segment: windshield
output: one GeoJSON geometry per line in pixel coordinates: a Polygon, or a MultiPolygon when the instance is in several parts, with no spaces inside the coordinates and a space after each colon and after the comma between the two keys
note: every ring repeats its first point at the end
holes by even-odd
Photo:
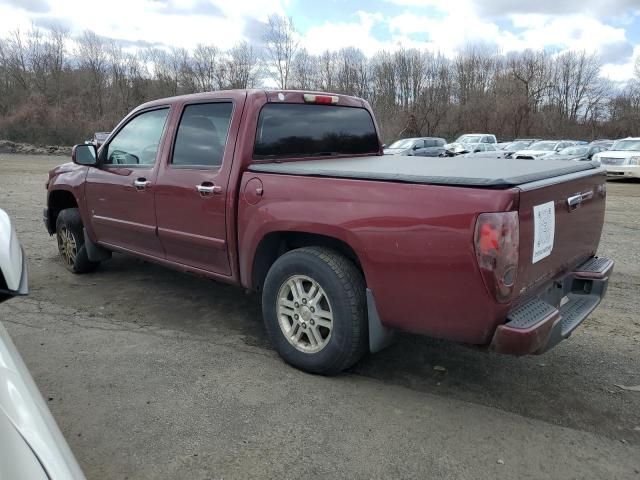
{"type": "Polygon", "coordinates": [[[512,142],[503,147],[502,149],[506,151],[515,151],[522,150],[526,148],[528,144],[528,142],[512,142]]]}
{"type": "Polygon", "coordinates": [[[390,149],[401,149],[410,148],[413,144],[414,141],[411,139],[403,139],[395,142],[388,147],[390,149]]]}
{"type": "Polygon", "coordinates": [[[611,149],[617,151],[640,151],[640,140],[620,140],[615,143],[611,149]]]}
{"type": "Polygon", "coordinates": [[[569,147],[562,149],[559,153],[559,154],[564,155],[587,155],[590,148],[586,147],[577,147],[573,146],[575,147],[569,147]]]}
{"type": "Polygon", "coordinates": [[[262,109],[259,116],[254,149],[254,158],[297,157],[322,156],[345,154],[376,154],[379,150],[379,142],[372,117],[366,109],[358,108],[311,104],[267,104],[262,109]]]}
{"type": "Polygon", "coordinates": [[[551,151],[555,149],[557,142],[549,141],[542,141],[540,142],[536,142],[529,146],[526,150],[547,151],[551,151]]]}
{"type": "Polygon", "coordinates": [[[462,135],[456,139],[454,143],[472,144],[479,143],[480,143],[482,136],[480,135],[462,135]]]}

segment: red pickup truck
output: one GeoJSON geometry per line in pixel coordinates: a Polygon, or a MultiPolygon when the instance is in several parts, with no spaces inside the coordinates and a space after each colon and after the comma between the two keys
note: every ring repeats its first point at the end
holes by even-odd
{"type": "Polygon", "coordinates": [[[614,265],[610,259],[595,257],[602,229],[606,195],[605,172],[594,163],[565,161],[383,156],[377,126],[367,101],[349,96],[293,91],[242,90],[188,95],[149,102],[135,109],[115,128],[98,151],[92,144],[73,147],[72,162],[50,171],[44,220],[49,234],[56,234],[62,263],[73,273],[90,272],[115,251],[129,253],[172,268],[261,291],[265,326],[276,349],[287,362],[307,371],[332,375],[352,365],[368,351],[380,351],[397,330],[444,338],[514,355],[543,353],[569,335],[601,301],[614,265]]]}

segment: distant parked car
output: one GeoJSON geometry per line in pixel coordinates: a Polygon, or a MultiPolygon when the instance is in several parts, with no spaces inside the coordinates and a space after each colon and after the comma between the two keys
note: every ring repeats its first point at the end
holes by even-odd
{"type": "Polygon", "coordinates": [[[591,142],[590,145],[598,145],[606,147],[607,149],[611,149],[611,148],[615,142],[614,140],[602,139],[598,139],[591,142]]]}
{"type": "Polygon", "coordinates": [[[455,141],[444,146],[447,151],[447,155],[455,155],[471,151],[462,146],[481,144],[498,144],[495,135],[491,134],[465,134],[458,137],[455,141]]]}
{"type": "MultiPolygon", "coordinates": [[[[0,322],[0,479],[21,479],[81,480],[85,478],[28,370],[5,329],[0,322]]],[[[0,303],[18,295],[28,294],[27,261],[9,217],[4,211],[0,209],[0,303]]]]}
{"type": "Polygon", "coordinates": [[[631,177],[640,178],[640,137],[629,137],[615,142],[609,151],[597,153],[592,159],[599,161],[606,170],[608,176],[617,177],[631,177]]]}
{"type": "Polygon", "coordinates": [[[111,132],[95,132],[91,140],[89,140],[85,141],[85,144],[92,144],[96,146],[96,148],[99,148],[104,142],[108,137],[111,132]]]}
{"type": "Polygon", "coordinates": [[[530,140],[518,140],[509,143],[502,148],[502,152],[504,153],[504,158],[512,158],[513,154],[521,150],[528,148],[534,142],[530,140]]]}
{"type": "Polygon", "coordinates": [[[465,144],[461,147],[467,151],[460,154],[463,156],[470,157],[478,157],[501,158],[505,154],[492,144],[484,144],[480,143],[478,144],[465,144]]]}
{"type": "Polygon", "coordinates": [[[442,156],[445,151],[444,146],[446,142],[443,138],[435,137],[422,137],[418,138],[410,138],[399,140],[384,149],[384,155],[399,155],[420,156],[435,157],[442,156]]]}
{"type": "Polygon", "coordinates": [[[518,151],[513,154],[513,158],[518,159],[535,159],[553,152],[557,152],[570,146],[574,145],[574,141],[561,141],[551,140],[549,141],[543,141],[535,142],[525,149],[518,151]]]}
{"type": "Polygon", "coordinates": [[[558,160],[575,160],[584,161],[591,160],[594,155],[607,149],[606,147],[599,145],[576,145],[562,149],[558,152],[550,153],[540,158],[546,158],[558,160]]]}
{"type": "Polygon", "coordinates": [[[496,136],[492,134],[464,134],[457,138],[453,143],[472,144],[481,143],[485,143],[496,144],[497,142],[496,136]]]}

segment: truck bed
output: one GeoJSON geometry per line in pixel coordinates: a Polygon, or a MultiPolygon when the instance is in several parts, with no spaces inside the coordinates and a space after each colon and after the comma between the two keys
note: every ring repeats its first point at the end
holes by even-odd
{"type": "Polygon", "coordinates": [[[584,161],[580,162],[552,160],[524,160],[458,157],[443,158],[435,157],[401,156],[384,155],[380,156],[348,157],[348,158],[255,163],[248,167],[250,171],[267,173],[390,181],[420,184],[433,184],[471,187],[508,188],[522,184],[593,169],[598,169],[599,165],[595,162],[584,161]]]}

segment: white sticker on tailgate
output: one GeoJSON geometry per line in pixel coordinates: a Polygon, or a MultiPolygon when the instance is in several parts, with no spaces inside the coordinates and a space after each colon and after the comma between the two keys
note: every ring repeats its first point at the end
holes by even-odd
{"type": "Polygon", "coordinates": [[[533,207],[534,227],[533,254],[532,263],[535,263],[550,255],[553,249],[555,229],[555,213],[554,202],[553,201],[538,205],[533,207]]]}

